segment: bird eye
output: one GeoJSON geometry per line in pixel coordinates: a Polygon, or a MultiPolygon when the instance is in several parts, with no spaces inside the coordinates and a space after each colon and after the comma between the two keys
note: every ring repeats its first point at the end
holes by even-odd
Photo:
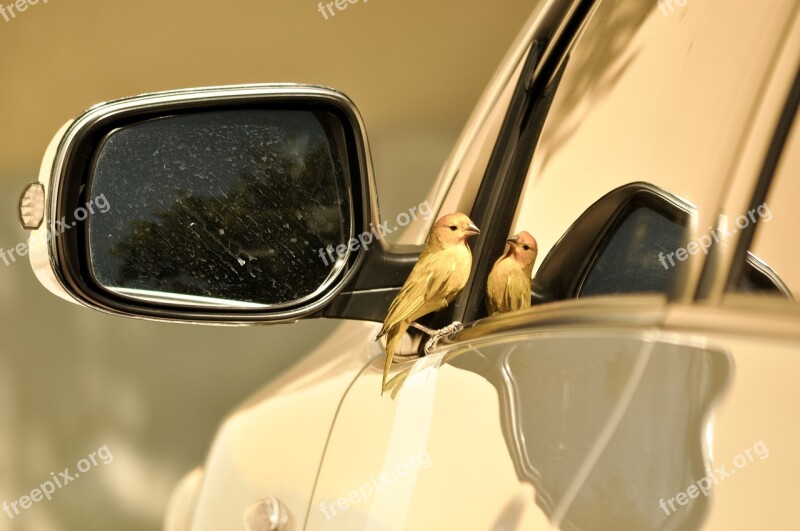
{"type": "Polygon", "coordinates": [[[450,228],[451,231],[455,231],[457,230],[457,226],[455,225],[451,225],[450,228]]]}
{"type": "Polygon", "coordinates": [[[530,246],[526,244],[523,247],[524,250],[526,251],[530,249],[530,246]]]}

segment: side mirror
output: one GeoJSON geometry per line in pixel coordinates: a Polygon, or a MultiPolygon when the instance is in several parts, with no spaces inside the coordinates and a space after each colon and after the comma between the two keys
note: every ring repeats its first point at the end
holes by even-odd
{"type": "Polygon", "coordinates": [[[694,209],[691,204],[649,183],[633,182],[612,190],[589,207],[570,227],[552,248],[541,264],[532,282],[532,295],[535,304],[586,296],[622,293],[667,293],[681,268],[663,268],[658,259],[660,251],[674,249],[685,245],[686,227],[694,209]]]}
{"type": "MultiPolygon", "coordinates": [[[[23,199],[26,226],[33,229],[30,248],[32,264],[42,283],[58,295],[102,311],[131,316],[178,321],[240,323],[295,320],[324,310],[356,276],[367,255],[356,236],[378,220],[366,136],[358,111],[349,99],[332,89],[298,85],[249,85],[176,91],[134,97],[95,106],[60,131],[46,154],[39,183],[29,187],[23,199]],[[30,220],[31,212],[43,212],[44,220],[30,220]]],[[[382,242],[373,242],[382,257],[387,254],[382,242]]]]}
{"type": "MultiPolygon", "coordinates": [[[[672,284],[684,271],[681,257],[674,259],[668,253],[688,246],[687,232],[691,217],[696,216],[696,206],[650,183],[633,182],[613,190],[598,200],[580,216],[553,247],[543,261],[532,283],[532,298],[538,304],[578,297],[624,293],[668,293],[672,284]]],[[[739,280],[739,290],[743,292],[764,293],[792,298],[791,292],[773,269],[749,252],[739,280]]],[[[695,245],[704,252],[714,243],[709,234],[706,240],[701,240],[695,245]]]]}

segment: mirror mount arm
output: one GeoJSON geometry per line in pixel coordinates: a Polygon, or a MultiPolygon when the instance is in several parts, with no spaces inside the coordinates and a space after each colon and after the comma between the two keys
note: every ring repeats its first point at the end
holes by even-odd
{"type": "Polygon", "coordinates": [[[357,275],[343,289],[329,305],[321,310],[318,316],[328,318],[362,320],[380,322],[385,319],[389,306],[399,291],[418,259],[421,249],[417,246],[382,246],[366,251],[363,263],[357,275]]]}

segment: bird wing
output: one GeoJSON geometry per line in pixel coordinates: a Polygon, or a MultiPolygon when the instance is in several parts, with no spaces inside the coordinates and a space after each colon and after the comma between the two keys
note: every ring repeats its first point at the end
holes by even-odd
{"type": "Polygon", "coordinates": [[[429,284],[433,281],[433,271],[427,266],[429,261],[422,257],[416,264],[400,291],[391,304],[382,328],[377,337],[380,338],[397,325],[412,315],[424,305],[429,284]]]}
{"type": "Polygon", "coordinates": [[[465,257],[449,250],[444,250],[428,253],[423,253],[398,294],[390,306],[382,328],[377,337],[381,337],[401,322],[411,321],[447,305],[465,286],[471,265],[471,255],[465,247],[467,261],[465,266],[463,261],[465,257]]]}
{"type": "Polygon", "coordinates": [[[501,310],[502,301],[505,296],[507,288],[507,280],[503,280],[504,270],[504,262],[505,256],[501,256],[495,263],[488,276],[486,290],[486,303],[487,311],[489,316],[493,315],[501,310]]]}
{"type": "Polygon", "coordinates": [[[516,274],[509,274],[507,277],[504,296],[505,300],[505,305],[510,311],[514,311],[530,307],[531,291],[530,279],[526,279],[525,274],[520,271],[516,274]]]}

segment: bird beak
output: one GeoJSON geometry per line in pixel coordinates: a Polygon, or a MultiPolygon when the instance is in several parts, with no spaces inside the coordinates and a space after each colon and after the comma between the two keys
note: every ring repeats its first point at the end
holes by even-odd
{"type": "Polygon", "coordinates": [[[477,235],[481,234],[479,229],[474,223],[470,222],[467,227],[466,231],[473,234],[477,235]]]}
{"type": "Polygon", "coordinates": [[[507,239],[506,241],[513,244],[518,244],[519,240],[518,236],[516,235],[507,239]]]}

